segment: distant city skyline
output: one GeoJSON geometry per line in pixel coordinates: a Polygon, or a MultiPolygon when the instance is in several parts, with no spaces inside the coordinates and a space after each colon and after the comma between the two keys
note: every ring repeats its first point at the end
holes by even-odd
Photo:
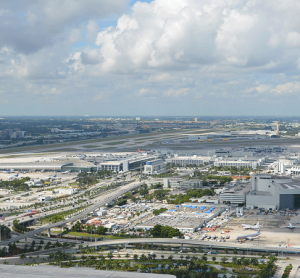
{"type": "Polygon", "coordinates": [[[267,0],[263,1],[243,0],[226,1],[222,0],[156,0],[150,1],[110,0],[92,0],[80,1],[70,0],[30,1],[1,1],[0,12],[0,116],[116,116],[120,115],[145,117],[182,116],[243,116],[298,117],[300,97],[300,3],[296,0],[267,0]]]}

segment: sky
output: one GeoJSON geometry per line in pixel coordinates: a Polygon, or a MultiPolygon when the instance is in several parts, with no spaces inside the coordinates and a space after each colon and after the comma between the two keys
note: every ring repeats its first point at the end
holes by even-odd
{"type": "Polygon", "coordinates": [[[98,116],[300,116],[300,0],[152,0],[145,1],[127,0],[24,0],[0,0],[0,116],[79,116],[83,115],[98,116]]]}

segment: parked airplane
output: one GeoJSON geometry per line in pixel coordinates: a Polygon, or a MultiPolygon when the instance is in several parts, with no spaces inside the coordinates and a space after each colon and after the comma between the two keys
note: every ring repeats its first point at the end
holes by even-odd
{"type": "Polygon", "coordinates": [[[290,222],[289,225],[286,226],[286,228],[290,229],[294,229],[299,227],[297,226],[293,226],[290,222]]]}
{"type": "Polygon", "coordinates": [[[240,226],[244,229],[258,229],[263,225],[260,226],[258,221],[256,225],[253,225],[243,224],[240,226]]]}
{"type": "Polygon", "coordinates": [[[247,240],[251,240],[251,241],[256,238],[258,238],[261,233],[260,232],[260,227],[258,231],[259,232],[252,234],[246,235],[242,235],[237,237],[236,240],[244,240],[242,239],[247,240]]]}
{"type": "Polygon", "coordinates": [[[8,180],[13,180],[18,178],[19,174],[19,171],[17,174],[10,176],[8,176],[8,180]]]}
{"type": "Polygon", "coordinates": [[[47,177],[46,180],[55,179],[57,178],[57,173],[55,173],[55,175],[47,177]]]}
{"type": "Polygon", "coordinates": [[[139,148],[138,151],[140,153],[146,153],[146,151],[141,151],[139,148]]]}
{"type": "Polygon", "coordinates": [[[70,169],[69,171],[59,172],[62,174],[67,174],[71,173],[70,169]]]}

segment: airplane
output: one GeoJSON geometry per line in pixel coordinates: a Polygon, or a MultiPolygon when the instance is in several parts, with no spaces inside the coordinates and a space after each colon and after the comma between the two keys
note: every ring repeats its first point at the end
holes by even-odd
{"type": "Polygon", "coordinates": [[[47,177],[46,180],[52,179],[56,179],[57,177],[57,173],[55,173],[55,175],[47,177]]]}
{"type": "Polygon", "coordinates": [[[290,229],[294,229],[299,227],[297,226],[293,226],[290,222],[288,226],[286,226],[286,228],[290,229]]]}
{"type": "Polygon", "coordinates": [[[8,176],[8,180],[13,180],[17,178],[18,178],[19,174],[19,171],[17,174],[10,176],[8,176]]]}
{"type": "Polygon", "coordinates": [[[67,174],[71,173],[70,169],[69,171],[59,172],[62,174],[67,174]]]}
{"type": "Polygon", "coordinates": [[[229,141],[229,137],[228,139],[222,139],[222,141],[229,141]]]}
{"type": "Polygon", "coordinates": [[[236,240],[251,240],[251,241],[256,238],[258,238],[261,233],[260,234],[260,229],[262,228],[259,228],[258,232],[253,234],[246,235],[242,235],[237,237],[236,240]]]}
{"type": "Polygon", "coordinates": [[[259,229],[260,227],[259,223],[258,221],[256,225],[253,225],[243,224],[240,226],[244,229],[259,229]]]}
{"type": "Polygon", "coordinates": [[[205,142],[205,138],[204,140],[198,140],[198,142],[205,142]]]}
{"type": "Polygon", "coordinates": [[[209,142],[212,142],[214,140],[212,139],[208,139],[209,142]]]}
{"type": "Polygon", "coordinates": [[[141,151],[139,148],[138,151],[140,153],[145,153],[147,151],[141,151]]]}

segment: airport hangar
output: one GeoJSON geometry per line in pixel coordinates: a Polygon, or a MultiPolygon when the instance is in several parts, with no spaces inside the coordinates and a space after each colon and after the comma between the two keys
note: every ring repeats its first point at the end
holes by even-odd
{"type": "Polygon", "coordinates": [[[252,178],[252,190],[246,196],[246,207],[250,209],[257,208],[277,210],[278,209],[295,209],[300,208],[300,179],[296,179],[289,177],[283,176],[267,175],[254,175],[252,178]]]}

